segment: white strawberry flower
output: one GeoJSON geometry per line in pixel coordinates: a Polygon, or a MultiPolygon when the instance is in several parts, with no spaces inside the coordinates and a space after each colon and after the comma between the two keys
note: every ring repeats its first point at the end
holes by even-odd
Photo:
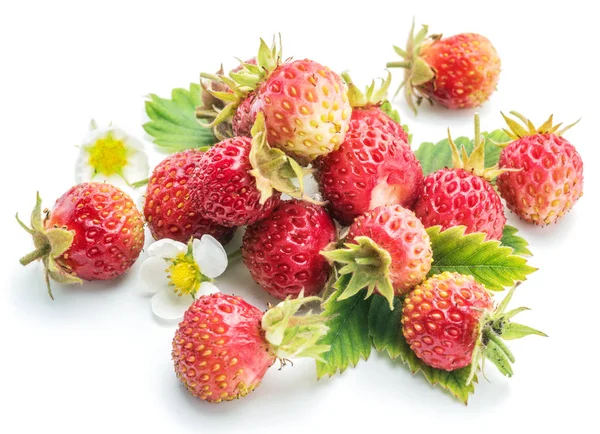
{"type": "Polygon", "coordinates": [[[90,130],[84,138],[80,146],[75,168],[75,179],[77,183],[92,181],[106,181],[113,184],[129,186],[148,178],[149,168],[148,158],[145,152],[143,143],[135,137],[129,135],[121,129],[112,125],[99,129],[93,119],[90,124],[90,130]]]}
{"type": "Polygon", "coordinates": [[[228,262],[227,255],[222,245],[213,237],[209,235],[204,235],[199,239],[192,239],[187,245],[180,242],[169,239],[158,240],[149,246],[148,251],[149,257],[142,263],[139,276],[145,291],[152,294],[151,305],[153,313],[160,318],[168,320],[179,320],[194,301],[201,296],[213,294],[220,291],[211,281],[225,272],[228,262]]]}

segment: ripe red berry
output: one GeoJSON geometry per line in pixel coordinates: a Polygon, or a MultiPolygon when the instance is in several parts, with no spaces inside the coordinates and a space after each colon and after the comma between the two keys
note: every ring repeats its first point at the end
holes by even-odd
{"type": "Polygon", "coordinates": [[[217,403],[244,397],[258,386],[267,370],[276,360],[291,357],[317,357],[329,350],[329,346],[317,343],[327,331],[324,321],[318,315],[310,314],[292,317],[305,303],[318,300],[314,297],[282,302],[265,313],[238,297],[217,293],[197,299],[187,311],[175,334],[172,345],[172,354],[176,375],[191,394],[203,400],[217,403]]]}
{"type": "Polygon", "coordinates": [[[317,171],[315,175],[322,195],[327,202],[333,217],[343,225],[350,225],[356,217],[378,206],[397,204],[407,207],[412,207],[422,186],[423,178],[421,166],[407,142],[407,135],[401,126],[381,110],[380,106],[388,84],[387,81],[378,92],[380,98],[369,100],[345,77],[350,88],[349,93],[353,109],[348,132],[344,141],[338,149],[316,160],[317,171]]]}
{"type": "Polygon", "coordinates": [[[583,194],[583,162],[575,147],[561,136],[569,127],[557,132],[559,126],[552,126],[552,117],[539,129],[534,128],[522,117],[528,131],[511,120],[509,124],[512,142],[502,150],[499,163],[500,167],[515,170],[498,176],[497,186],[509,209],[525,221],[539,225],[555,224],[566,212],[568,212],[583,194]]]}
{"type": "Polygon", "coordinates": [[[501,68],[501,61],[494,47],[489,40],[480,34],[464,33],[444,38],[440,35],[432,35],[427,39],[427,25],[416,35],[414,35],[414,22],[406,49],[394,47],[397,53],[404,57],[405,61],[388,63],[387,67],[400,67],[407,68],[403,84],[407,101],[414,111],[423,98],[452,109],[471,108],[479,106],[489,98],[496,88],[501,68]]]}
{"type": "Polygon", "coordinates": [[[50,293],[49,277],[61,283],[78,283],[82,280],[107,280],[116,278],[126,272],[136,260],[144,244],[144,231],[142,218],[130,197],[118,188],[106,183],[83,183],[74,186],[57,200],[52,210],[42,219],[41,202],[39,195],[32,215],[30,228],[19,222],[33,237],[36,250],[20,260],[24,266],[40,257],[45,264],[48,287],[50,293]]]}
{"type": "Polygon", "coordinates": [[[201,204],[203,215],[207,218],[221,225],[230,227],[252,224],[268,216],[278,204],[280,199],[280,192],[274,192],[265,202],[261,204],[261,191],[257,188],[256,178],[250,173],[253,169],[249,158],[252,145],[252,139],[245,137],[235,137],[218,143],[206,152],[196,172],[198,187],[198,199],[201,204]]]}
{"type": "Polygon", "coordinates": [[[288,296],[297,297],[302,290],[306,296],[315,295],[321,292],[331,273],[331,264],[319,253],[336,239],[336,229],[334,223],[323,207],[298,200],[282,201],[269,217],[248,227],[244,236],[242,248],[243,259],[253,278],[260,286],[276,298],[284,299],[288,296]]]}
{"type": "Polygon", "coordinates": [[[186,243],[193,237],[199,239],[205,234],[211,235],[224,244],[230,241],[236,229],[220,225],[203,216],[201,209],[200,196],[196,193],[199,188],[198,179],[194,174],[203,157],[203,152],[196,150],[188,150],[170,155],[156,166],[149,180],[145,200],[144,215],[154,239],[168,238],[186,243]]]}

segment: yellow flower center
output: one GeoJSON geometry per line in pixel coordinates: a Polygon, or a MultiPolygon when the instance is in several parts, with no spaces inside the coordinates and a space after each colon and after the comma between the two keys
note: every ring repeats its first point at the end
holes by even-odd
{"type": "Polygon", "coordinates": [[[122,170],[127,164],[127,150],[125,144],[120,140],[115,140],[110,132],[105,137],[98,139],[88,150],[90,155],[89,160],[90,166],[94,168],[95,172],[108,176],[116,174],[121,174],[122,170]]]}
{"type": "Polygon", "coordinates": [[[175,291],[181,295],[187,294],[194,295],[199,288],[200,284],[204,280],[199,268],[193,259],[189,258],[183,253],[177,256],[173,261],[172,265],[168,268],[170,283],[174,288],[175,291]]]}

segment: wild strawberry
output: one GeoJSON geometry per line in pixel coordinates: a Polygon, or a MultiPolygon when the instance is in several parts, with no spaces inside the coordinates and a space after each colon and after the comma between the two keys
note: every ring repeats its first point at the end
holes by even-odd
{"type": "Polygon", "coordinates": [[[422,186],[423,178],[421,166],[407,142],[407,134],[400,125],[383,112],[381,107],[391,80],[390,73],[380,89],[375,91],[374,81],[364,94],[353,85],[348,76],[344,77],[349,87],[349,96],[353,109],[348,132],[344,141],[338,149],[316,160],[315,164],[317,171],[315,175],[322,195],[327,202],[333,216],[343,225],[350,225],[354,218],[378,206],[398,204],[408,208],[413,205],[422,186]]]}
{"type": "Polygon", "coordinates": [[[343,276],[349,274],[351,277],[344,292],[337,300],[350,297],[367,286],[367,296],[371,295],[375,290],[387,299],[393,309],[393,296],[403,294],[422,281],[430,270],[432,261],[432,251],[428,234],[422,224],[412,211],[405,209],[399,205],[390,205],[376,208],[357,218],[350,227],[345,244],[346,248],[322,253],[326,258],[344,265],[338,272],[343,276]]]}
{"type": "Polygon", "coordinates": [[[474,281],[473,277],[455,273],[446,272],[431,277],[416,287],[406,296],[402,313],[402,331],[411,349],[424,363],[434,368],[449,371],[471,366],[470,382],[477,369],[481,367],[484,358],[488,358],[505,376],[511,376],[513,372],[511,365],[515,358],[501,339],[514,339],[533,334],[543,336],[547,336],[541,332],[520,324],[512,323],[510,319],[525,308],[519,308],[506,312],[506,308],[516,287],[512,288],[495,311],[491,298],[484,286],[474,281]]]}
{"type": "Polygon", "coordinates": [[[206,152],[196,172],[197,180],[199,186],[198,195],[204,216],[224,226],[250,225],[267,217],[280,201],[280,193],[286,193],[294,197],[304,197],[303,178],[308,171],[302,168],[292,159],[288,157],[280,150],[271,148],[266,141],[265,119],[261,112],[257,118],[252,130],[253,138],[236,137],[222,141],[206,152]],[[298,178],[299,188],[292,182],[292,178],[298,178]]]}
{"type": "Polygon", "coordinates": [[[337,148],[343,141],[348,127],[351,111],[344,84],[340,76],[319,63],[306,59],[281,63],[281,53],[277,51],[275,44],[271,50],[262,39],[256,66],[245,62],[241,71],[229,73],[229,77],[221,75],[218,79],[229,86],[232,93],[224,92],[212,92],[215,96],[224,100],[227,104],[211,125],[211,127],[232,117],[238,108],[243,112],[237,118],[246,119],[246,112],[250,114],[252,122],[259,112],[264,112],[269,144],[282,150],[303,164],[307,164],[318,156],[326,154],[337,148]],[[248,111],[247,97],[255,91],[255,99],[248,111]]]}
{"type": "Polygon", "coordinates": [[[444,168],[425,177],[423,188],[415,205],[415,213],[421,220],[425,227],[440,225],[444,230],[454,226],[465,225],[466,229],[465,233],[486,232],[486,239],[501,240],[506,219],[503,206],[500,198],[489,181],[503,171],[495,167],[484,169],[485,151],[485,141],[481,135],[479,124],[479,116],[475,114],[475,129],[474,150],[469,158],[463,150],[462,157],[449,134],[449,141],[452,151],[454,168],[444,168]]]}
{"type": "Polygon", "coordinates": [[[254,280],[271,295],[283,300],[288,296],[295,298],[302,291],[307,295],[316,295],[322,290],[331,272],[331,264],[319,253],[336,240],[336,229],[333,221],[322,206],[295,200],[282,201],[269,217],[247,228],[244,236],[242,248],[242,257],[254,280]]]}
{"type": "Polygon", "coordinates": [[[501,168],[517,170],[499,175],[497,182],[497,186],[509,209],[526,221],[539,225],[555,223],[567,212],[571,209],[583,193],[583,161],[573,145],[561,136],[573,125],[568,126],[559,131],[560,124],[553,126],[552,116],[537,130],[530,121],[517,113],[511,112],[525,123],[525,128],[505,116],[509,130],[505,130],[512,140],[501,152],[499,164],[501,168]]]}
{"type": "Polygon", "coordinates": [[[425,26],[414,36],[414,23],[405,50],[395,46],[395,50],[405,61],[387,63],[387,67],[399,67],[406,68],[405,77],[402,84],[408,104],[415,112],[423,98],[451,109],[470,108],[479,106],[489,98],[496,88],[501,68],[501,61],[494,47],[488,39],[481,35],[473,33],[464,33],[445,38],[440,35],[432,35],[426,39],[429,27],[425,26]]]}
{"type": "Polygon", "coordinates": [[[27,226],[17,218],[20,225],[33,236],[35,250],[19,260],[24,266],[40,258],[44,265],[48,292],[51,297],[50,279],[63,283],[80,283],[84,280],[107,280],[116,278],[126,272],[136,260],[144,244],[144,231],[142,218],[130,197],[119,189],[107,183],[83,183],[74,186],[59,198],[51,211],[45,210],[42,220],[41,197],[37,195],[36,205],[31,216],[31,228],[27,226]]]}
{"type": "Polygon", "coordinates": [[[254,93],[250,93],[238,106],[232,119],[232,124],[233,134],[236,136],[241,136],[250,137],[253,124],[255,120],[255,113],[252,113],[252,107],[256,99],[254,93]]]}
{"type": "Polygon", "coordinates": [[[176,375],[192,395],[204,400],[217,403],[244,397],[258,386],[267,370],[277,359],[284,360],[290,357],[305,357],[320,358],[321,354],[329,350],[329,346],[316,344],[328,329],[318,315],[293,316],[304,304],[318,299],[314,297],[284,301],[263,314],[260,310],[238,297],[218,293],[201,297],[193,303],[187,311],[174,336],[172,354],[176,375]]]}
{"type": "Polygon", "coordinates": [[[224,244],[230,241],[235,229],[217,224],[202,215],[200,206],[199,195],[191,194],[199,188],[198,178],[194,176],[194,172],[199,165],[203,157],[203,152],[196,150],[187,150],[169,156],[156,166],[148,183],[144,209],[144,215],[153,236],[156,240],[165,238],[169,238],[186,244],[192,237],[200,239],[204,234],[209,234],[224,244]]]}

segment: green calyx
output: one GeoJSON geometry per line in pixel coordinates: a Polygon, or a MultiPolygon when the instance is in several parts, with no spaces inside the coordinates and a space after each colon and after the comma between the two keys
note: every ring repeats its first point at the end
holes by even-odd
{"type": "Polygon", "coordinates": [[[428,25],[423,25],[420,31],[415,36],[415,24],[413,19],[412,25],[405,49],[395,46],[394,51],[404,59],[400,61],[386,63],[388,68],[398,67],[406,69],[404,79],[397,91],[396,95],[403,89],[408,104],[415,114],[417,113],[417,108],[421,103],[423,98],[418,91],[418,87],[426,83],[435,78],[435,70],[426,63],[420,56],[422,50],[434,41],[441,39],[441,35],[432,35],[427,38],[428,29],[428,25]]]}
{"type": "Polygon", "coordinates": [[[498,164],[489,168],[485,168],[485,139],[481,133],[479,113],[475,113],[474,118],[475,133],[473,141],[474,148],[471,154],[467,155],[465,148],[461,147],[460,152],[452,138],[448,127],[448,141],[451,148],[453,167],[471,172],[476,175],[490,181],[505,172],[516,171],[519,169],[499,169],[498,164]]]}
{"type": "Polygon", "coordinates": [[[511,377],[513,374],[512,363],[516,362],[513,354],[505,344],[503,340],[512,340],[521,338],[530,335],[535,335],[547,337],[545,333],[524,325],[510,321],[514,316],[523,311],[530,310],[524,306],[507,311],[507,307],[516,289],[520,283],[516,283],[509,291],[503,300],[494,312],[482,315],[480,322],[480,330],[479,337],[474,347],[472,358],[471,369],[467,380],[467,384],[471,383],[477,370],[483,370],[483,364],[486,359],[493,363],[504,376],[511,377]]]}
{"type": "Polygon", "coordinates": [[[350,298],[364,288],[368,288],[365,299],[372,295],[376,289],[389,303],[390,309],[394,309],[393,305],[394,291],[389,275],[389,271],[392,259],[389,253],[368,237],[364,236],[355,237],[355,243],[345,243],[343,248],[320,252],[324,257],[341,265],[338,271],[340,277],[332,287],[338,291],[345,285],[344,290],[338,298],[339,301],[350,298]],[[343,276],[348,274],[352,275],[349,282],[343,276]]]}
{"type": "Polygon", "coordinates": [[[230,72],[227,77],[222,70],[216,74],[202,73],[201,77],[213,82],[210,86],[205,83],[203,87],[209,94],[222,103],[206,101],[213,105],[208,108],[206,102],[203,107],[196,108],[196,118],[213,120],[205,126],[212,128],[231,119],[240,103],[252,92],[281,64],[282,55],[281,50],[281,37],[278,46],[274,38],[271,48],[261,38],[258,54],[256,58],[256,65],[240,61],[241,69],[236,72],[230,72]]]}
{"type": "Polygon", "coordinates": [[[309,303],[322,301],[319,297],[303,297],[303,290],[296,299],[288,298],[284,301],[269,309],[263,316],[261,325],[273,353],[280,359],[286,359],[294,357],[307,357],[322,360],[321,355],[329,351],[330,346],[317,343],[327,334],[329,329],[326,323],[327,319],[321,315],[314,314],[310,311],[303,315],[296,315],[299,309],[309,303]]]}
{"type": "Polygon", "coordinates": [[[31,214],[31,227],[29,227],[22,222],[17,213],[16,218],[20,226],[32,236],[34,242],[35,250],[20,259],[20,263],[25,266],[36,260],[41,259],[44,265],[46,281],[49,296],[53,299],[51,290],[50,279],[62,283],[69,284],[82,282],[82,280],[65,269],[57,260],[60,257],[71,247],[74,237],[74,232],[66,229],[56,227],[47,229],[44,225],[41,206],[42,201],[38,192],[36,196],[36,204],[31,214]]]}
{"type": "Polygon", "coordinates": [[[252,137],[252,146],[249,157],[252,168],[250,174],[255,178],[257,187],[261,194],[260,203],[264,204],[268,198],[272,196],[274,190],[284,193],[296,198],[311,201],[304,193],[304,186],[303,179],[305,175],[312,173],[311,169],[306,169],[301,166],[292,158],[279,149],[270,147],[267,141],[267,132],[265,124],[264,114],[259,111],[255,122],[251,131],[252,137]],[[297,179],[298,187],[292,180],[297,179]]]}
{"type": "MultiPolygon", "coordinates": [[[[521,114],[514,111],[508,112],[518,119],[522,124],[515,120],[508,117],[503,113],[501,113],[507,125],[507,129],[502,129],[511,139],[511,141],[537,134],[553,134],[557,136],[561,136],[568,130],[578,123],[580,119],[569,125],[562,128],[561,129],[562,123],[555,125],[553,123],[553,115],[550,116],[540,127],[536,128],[531,121],[521,114]]],[[[504,147],[511,143],[510,141],[503,143],[498,143],[498,146],[504,147]]]]}
{"type": "Polygon", "coordinates": [[[391,73],[387,70],[387,79],[381,79],[381,84],[378,88],[374,79],[369,86],[367,86],[364,93],[353,83],[349,73],[346,71],[341,74],[348,87],[348,96],[350,104],[354,108],[359,107],[376,106],[380,106],[387,101],[387,92],[391,83],[391,73]]]}

